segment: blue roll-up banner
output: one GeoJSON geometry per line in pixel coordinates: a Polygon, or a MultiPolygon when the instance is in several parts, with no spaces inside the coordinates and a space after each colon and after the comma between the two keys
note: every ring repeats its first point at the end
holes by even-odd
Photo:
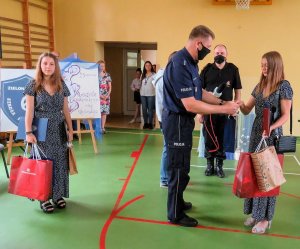
{"type": "MultiPolygon", "coordinates": [[[[74,56],[71,56],[59,62],[59,63],[63,78],[71,94],[68,99],[71,118],[76,119],[97,119],[101,118],[100,105],[98,75],[98,64],[96,63],[85,62],[74,56]]],[[[8,69],[4,68],[0,70],[0,95],[1,99],[0,108],[0,132],[13,131],[17,131],[17,126],[19,122],[19,118],[25,116],[25,109],[26,105],[25,101],[25,97],[23,93],[27,84],[34,78],[35,70],[33,69],[8,69]]]]}

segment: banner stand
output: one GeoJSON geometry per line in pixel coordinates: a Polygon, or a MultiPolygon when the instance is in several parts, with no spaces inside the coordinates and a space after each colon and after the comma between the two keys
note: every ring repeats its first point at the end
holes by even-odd
{"type": "MultiPolygon", "coordinates": [[[[4,133],[8,134],[9,138],[6,145],[7,151],[7,164],[10,165],[12,150],[13,147],[19,147],[23,149],[23,148],[25,145],[23,141],[15,141],[14,138],[17,132],[18,131],[6,131],[2,133],[4,133]]],[[[25,69],[27,68],[27,65],[25,61],[22,65],[22,68],[25,69]]],[[[1,59],[0,62],[0,68],[2,67],[1,63],[1,59]]],[[[1,80],[0,82],[1,84],[1,80]]]]}
{"type": "Polygon", "coordinates": [[[87,130],[81,130],[81,121],[84,119],[73,119],[71,120],[76,120],[77,124],[77,130],[74,130],[74,134],[77,134],[79,139],[79,144],[82,144],[82,141],[81,134],[90,133],[92,141],[95,154],[99,153],[98,152],[97,145],[95,137],[95,132],[93,128],[92,119],[85,119],[87,120],[89,125],[89,129],[87,130]]]}

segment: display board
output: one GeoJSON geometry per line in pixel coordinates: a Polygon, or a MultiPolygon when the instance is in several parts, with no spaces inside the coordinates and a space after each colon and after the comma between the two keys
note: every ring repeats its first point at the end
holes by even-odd
{"type": "MultiPolygon", "coordinates": [[[[78,62],[60,62],[60,66],[63,78],[71,94],[68,99],[69,103],[69,108],[72,118],[77,119],[92,119],[101,117],[100,108],[98,76],[98,64],[94,63],[78,62]]],[[[26,106],[25,97],[23,93],[27,84],[34,78],[35,70],[33,69],[4,69],[0,69],[0,131],[16,131],[19,118],[25,115],[25,110],[26,106]]]]}

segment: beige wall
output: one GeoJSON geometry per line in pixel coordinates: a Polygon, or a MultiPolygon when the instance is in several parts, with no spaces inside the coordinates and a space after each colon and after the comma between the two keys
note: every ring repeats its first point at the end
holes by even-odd
{"type": "Polygon", "coordinates": [[[21,5],[20,3],[16,1],[6,0],[0,0],[0,16],[13,19],[22,20],[22,10],[21,5]]]}
{"type": "MultiPolygon", "coordinates": [[[[250,11],[237,11],[234,6],[216,6],[211,4],[212,0],[154,0],[150,1],[136,0],[54,0],[55,28],[57,50],[61,51],[64,56],[76,51],[82,59],[94,61],[103,55],[103,50],[96,45],[96,41],[157,42],[158,47],[157,56],[157,64],[164,65],[170,52],[182,48],[186,42],[188,34],[192,27],[199,24],[204,24],[210,27],[217,35],[214,44],[223,43],[227,45],[229,52],[229,60],[233,62],[239,67],[243,85],[242,98],[247,100],[260,75],[260,59],[262,54],[271,50],[278,50],[282,55],[285,63],[286,77],[291,82],[295,92],[294,107],[294,125],[296,133],[300,136],[300,125],[295,121],[300,118],[299,112],[300,98],[300,88],[298,82],[300,78],[298,66],[298,54],[297,50],[300,37],[300,0],[274,0],[272,6],[251,6],[250,11]]],[[[204,61],[199,64],[201,68],[214,58],[211,53],[204,61]]]]}

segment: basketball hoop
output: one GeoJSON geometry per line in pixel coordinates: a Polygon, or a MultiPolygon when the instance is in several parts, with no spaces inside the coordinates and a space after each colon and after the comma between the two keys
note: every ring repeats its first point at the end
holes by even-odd
{"type": "Polygon", "coordinates": [[[248,10],[250,6],[250,0],[235,0],[236,5],[236,9],[239,10],[248,10]]]}

